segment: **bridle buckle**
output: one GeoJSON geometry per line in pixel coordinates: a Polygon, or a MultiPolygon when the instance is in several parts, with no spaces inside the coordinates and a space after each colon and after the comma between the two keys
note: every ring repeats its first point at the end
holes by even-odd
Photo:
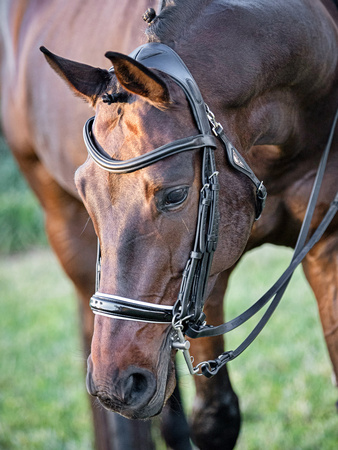
{"type": "Polygon", "coordinates": [[[216,118],[214,114],[210,109],[206,103],[205,105],[207,117],[211,125],[211,128],[213,133],[217,138],[219,135],[223,130],[223,129],[222,125],[218,122],[217,123],[216,118]]]}
{"type": "Polygon", "coordinates": [[[183,321],[190,319],[192,316],[191,314],[183,319],[176,320],[178,315],[173,316],[172,327],[174,332],[171,338],[172,340],[172,348],[178,350],[182,351],[186,363],[190,374],[193,375],[198,375],[199,368],[193,366],[193,357],[191,356],[189,351],[190,347],[190,342],[185,339],[183,332],[183,321]]]}

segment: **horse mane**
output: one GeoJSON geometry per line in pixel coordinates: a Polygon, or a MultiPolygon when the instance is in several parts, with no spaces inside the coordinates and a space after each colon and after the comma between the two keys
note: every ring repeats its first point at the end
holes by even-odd
{"type": "Polygon", "coordinates": [[[182,39],[189,30],[191,25],[194,24],[203,11],[213,0],[164,0],[162,4],[162,9],[160,13],[151,23],[146,31],[148,42],[160,42],[173,45],[178,39],[182,39]]]}

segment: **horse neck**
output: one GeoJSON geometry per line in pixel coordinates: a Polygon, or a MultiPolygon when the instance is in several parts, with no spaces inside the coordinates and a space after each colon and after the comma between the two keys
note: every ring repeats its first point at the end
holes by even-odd
{"type": "Polygon", "coordinates": [[[337,59],[335,42],[337,38],[335,26],[329,15],[324,13],[320,0],[310,7],[305,0],[282,0],[273,2],[267,0],[240,2],[233,0],[216,1],[202,0],[198,2],[187,1],[168,6],[148,32],[148,40],[163,42],[175,49],[185,62],[195,78],[206,101],[223,124],[235,143],[246,152],[264,132],[267,139],[261,139],[261,144],[285,144],[285,153],[297,147],[299,152],[302,144],[309,151],[303,119],[305,110],[315,111],[311,117],[306,117],[307,123],[319,123],[319,134],[327,134],[326,126],[322,127],[316,110],[320,110],[322,105],[326,105],[327,114],[333,116],[335,107],[334,88],[337,59]]]}
{"type": "Polygon", "coordinates": [[[200,17],[203,17],[205,8],[214,0],[187,0],[183,1],[177,0],[162,0],[162,6],[161,13],[154,22],[148,29],[146,33],[149,41],[152,42],[161,42],[174,47],[176,42],[181,41],[185,39],[185,30],[190,30],[190,27],[199,22],[200,17]]]}

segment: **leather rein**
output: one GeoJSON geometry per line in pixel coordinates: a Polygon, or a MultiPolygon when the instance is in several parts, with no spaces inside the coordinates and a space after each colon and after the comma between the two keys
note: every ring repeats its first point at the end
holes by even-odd
{"type": "Polygon", "coordinates": [[[235,169],[246,175],[256,187],[256,221],[260,216],[264,207],[267,192],[263,184],[255,175],[244,159],[226,136],[222,127],[209,108],[204,102],[196,82],[180,57],[169,47],[160,43],[149,43],[137,48],[130,56],[148,67],[154,68],[166,73],[182,88],[189,102],[200,134],[171,142],[145,154],[125,161],[114,160],[102,152],[95,144],[92,131],[94,117],[90,118],[84,126],[84,139],[89,154],[100,167],[112,173],[130,173],[148,166],[166,157],[185,151],[203,148],[202,169],[202,180],[194,245],[183,272],[181,285],[177,301],[173,306],[159,305],[99,292],[101,264],[100,244],[98,242],[96,292],[90,300],[90,305],[94,313],[109,317],[153,323],[172,324],[172,347],[182,351],[190,373],[212,377],[228,362],[240,355],[252,342],[264,327],[279,303],[295,269],[313,246],[322,236],[338,209],[338,193],[320,225],[305,245],[320,187],[338,116],[337,110],[328,141],[320,163],[306,213],[290,265],[273,286],[253,305],[237,317],[219,326],[206,325],[203,309],[207,284],[214,252],[217,247],[219,218],[218,204],[219,186],[214,154],[218,138],[226,152],[228,163],[235,169]],[[273,298],[270,305],[256,326],[246,339],[233,351],[226,351],[214,360],[204,361],[194,367],[192,358],[189,353],[190,342],[185,339],[184,335],[194,338],[220,335],[229,332],[248,320],[265,306],[273,298]]]}

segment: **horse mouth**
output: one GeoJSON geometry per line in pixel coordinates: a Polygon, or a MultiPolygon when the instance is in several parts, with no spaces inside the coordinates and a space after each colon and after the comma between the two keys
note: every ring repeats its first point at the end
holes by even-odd
{"type": "Polygon", "coordinates": [[[128,419],[134,420],[141,419],[149,419],[161,413],[163,406],[162,402],[156,405],[151,406],[150,404],[142,408],[135,408],[125,407],[124,405],[118,404],[110,397],[102,395],[100,396],[98,395],[97,397],[100,404],[106,409],[111,412],[117,413],[123,416],[128,419]]]}

